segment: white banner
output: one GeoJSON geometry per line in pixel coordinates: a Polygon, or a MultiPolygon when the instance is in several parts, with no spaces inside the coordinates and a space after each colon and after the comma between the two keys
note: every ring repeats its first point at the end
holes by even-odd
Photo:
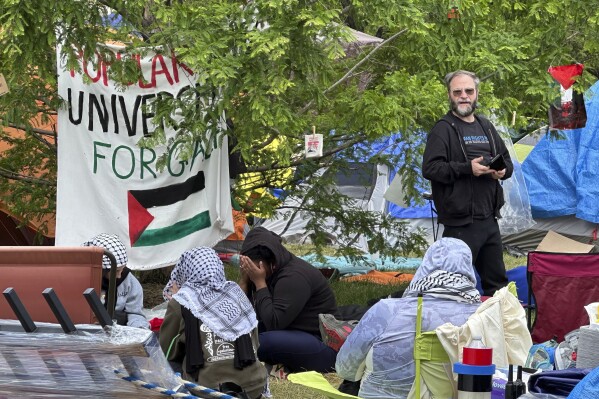
{"type": "MultiPolygon", "coordinates": [[[[184,250],[198,246],[212,246],[233,232],[233,224],[229,185],[227,141],[225,136],[220,146],[218,139],[211,140],[208,144],[197,142],[191,158],[184,162],[177,158],[181,143],[147,149],[140,148],[137,144],[140,139],[151,134],[155,128],[151,121],[153,116],[147,106],[158,96],[171,96],[177,99],[196,87],[196,78],[189,69],[172,58],[155,53],[137,60],[144,78],[123,88],[117,88],[108,77],[109,67],[102,63],[96,70],[90,65],[83,66],[83,75],[66,69],[58,56],[58,93],[68,104],[58,112],[58,169],[56,246],[78,246],[99,233],[117,234],[128,248],[130,269],[145,270],[174,264],[184,250]],[[169,157],[163,172],[157,171],[156,162],[164,153],[169,157]]],[[[174,137],[175,131],[165,127],[167,138],[174,137]]]]}

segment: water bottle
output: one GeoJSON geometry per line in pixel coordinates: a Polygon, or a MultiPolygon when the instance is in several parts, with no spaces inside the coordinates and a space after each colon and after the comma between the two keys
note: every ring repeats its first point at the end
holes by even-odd
{"type": "Polygon", "coordinates": [[[463,363],[465,364],[477,366],[487,366],[492,364],[492,348],[488,348],[483,344],[481,336],[473,336],[471,341],[469,345],[463,349],[463,363]]]}
{"type": "Polygon", "coordinates": [[[462,362],[454,364],[453,372],[458,374],[458,399],[490,399],[492,388],[492,378],[495,371],[495,366],[492,362],[492,349],[485,346],[482,341],[482,337],[474,335],[469,345],[463,348],[462,362]]]}

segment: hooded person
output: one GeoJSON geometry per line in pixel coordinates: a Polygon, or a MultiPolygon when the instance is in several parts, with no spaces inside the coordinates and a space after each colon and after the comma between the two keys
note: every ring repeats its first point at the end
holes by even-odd
{"type": "MultiPolygon", "coordinates": [[[[100,247],[112,253],[116,260],[117,267],[115,313],[117,324],[141,328],[149,329],[150,325],[142,311],[143,307],[143,290],[141,285],[137,279],[126,266],[128,262],[128,258],[127,251],[125,246],[118,236],[102,233],[81,244],[84,246],[91,246],[100,247]]],[[[107,306],[107,300],[111,263],[109,257],[104,254],[102,266],[103,270],[102,276],[101,297],[105,306],[107,306]]]]}
{"type": "Polygon", "coordinates": [[[431,245],[413,279],[401,298],[383,299],[369,309],[345,341],[337,356],[336,371],[339,376],[350,381],[361,381],[359,396],[364,399],[375,398],[407,398],[415,378],[415,364],[413,356],[416,325],[417,297],[419,293],[423,294],[424,303],[422,317],[422,331],[430,331],[447,322],[457,325],[465,323],[470,315],[474,313],[480,304],[480,295],[476,288],[476,281],[470,248],[463,241],[453,238],[443,238],[431,245]]]}
{"type": "Polygon", "coordinates": [[[259,359],[271,366],[283,365],[288,372],[307,371],[329,372],[334,369],[336,352],[322,341],[319,328],[319,314],[337,314],[336,300],[327,280],[318,269],[291,253],[283,246],[281,237],[262,227],[256,227],[247,234],[241,250],[240,263],[241,278],[240,285],[253,302],[259,322],[260,340],[259,359]]]}
{"type": "Polygon", "coordinates": [[[213,249],[205,247],[198,247],[184,252],[171,273],[170,279],[164,290],[164,295],[169,301],[164,319],[160,329],[159,342],[170,363],[181,364],[184,378],[215,390],[228,389],[223,386],[237,386],[252,399],[261,397],[266,381],[266,369],[257,359],[258,336],[256,315],[250,302],[245,294],[235,282],[225,280],[223,263],[213,249]]]}

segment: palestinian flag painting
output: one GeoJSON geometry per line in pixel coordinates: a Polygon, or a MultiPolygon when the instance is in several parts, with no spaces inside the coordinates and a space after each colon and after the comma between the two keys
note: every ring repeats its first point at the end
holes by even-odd
{"type": "MultiPolygon", "coordinates": [[[[106,47],[122,57],[134,57],[143,78],[124,87],[111,80],[110,65],[79,60],[80,69],[69,70],[57,45],[58,93],[68,104],[58,110],[57,130],[59,135],[55,246],[76,247],[101,233],[117,235],[127,248],[128,267],[133,270],[148,270],[175,265],[184,251],[201,246],[211,247],[234,232],[229,169],[227,127],[223,113],[214,130],[208,130],[202,138],[198,131],[195,142],[180,139],[179,123],[158,126],[151,106],[154,100],[168,96],[184,104],[200,118],[214,99],[211,90],[210,97],[204,98],[197,89],[199,83],[195,72],[178,61],[175,55],[149,51],[142,56],[128,53],[128,48],[111,44],[106,47]],[[139,140],[153,136],[160,126],[165,138],[152,147],[142,146],[139,140]],[[188,152],[190,157],[183,159],[180,155],[188,152]],[[183,147],[186,142],[194,148],[183,147]]],[[[182,121],[182,113],[174,109],[170,116],[176,122],[182,121]]]]}
{"type": "Polygon", "coordinates": [[[149,190],[132,190],[128,192],[129,230],[130,243],[132,247],[152,246],[174,241],[211,226],[210,216],[208,210],[196,211],[203,202],[202,198],[205,187],[205,180],[203,171],[199,171],[197,175],[184,182],[149,190]],[[198,207],[191,206],[181,207],[183,201],[187,204],[197,204],[198,207]],[[172,220],[177,220],[174,224],[172,220]]]}

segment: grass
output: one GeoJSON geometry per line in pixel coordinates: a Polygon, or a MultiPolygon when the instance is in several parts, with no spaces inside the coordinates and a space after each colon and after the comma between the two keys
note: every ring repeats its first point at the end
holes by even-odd
{"type": "Polygon", "coordinates": [[[513,256],[506,253],[504,253],[504,257],[503,257],[506,268],[506,270],[510,270],[518,266],[522,266],[527,264],[527,258],[526,256],[518,257],[513,256]]]}

